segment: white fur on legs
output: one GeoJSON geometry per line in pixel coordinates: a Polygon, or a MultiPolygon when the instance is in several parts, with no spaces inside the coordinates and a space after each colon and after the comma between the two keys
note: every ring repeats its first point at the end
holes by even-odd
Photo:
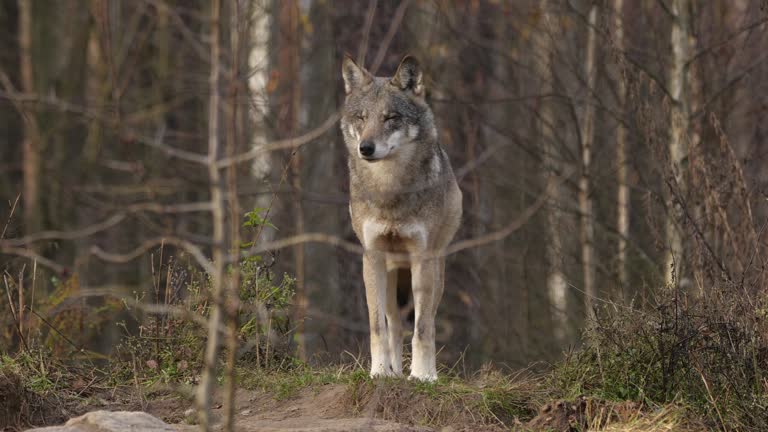
{"type": "Polygon", "coordinates": [[[389,343],[385,318],[386,310],[387,284],[387,275],[386,266],[383,254],[372,252],[366,252],[363,257],[363,273],[366,292],[366,299],[369,311],[370,336],[371,348],[371,377],[388,376],[393,376],[394,372],[392,368],[389,343]]]}
{"type": "Polygon", "coordinates": [[[411,367],[410,380],[418,380],[428,382],[434,382],[438,379],[436,368],[435,346],[434,342],[420,340],[414,335],[413,342],[413,347],[411,367]]]}
{"type": "Polygon", "coordinates": [[[387,282],[387,308],[386,317],[390,352],[392,371],[397,376],[402,376],[402,351],[403,347],[402,324],[399,308],[397,301],[397,268],[388,269],[387,282]]]}
{"type": "Polygon", "coordinates": [[[415,317],[414,333],[412,341],[412,357],[410,379],[416,379],[422,381],[433,382],[437,380],[435,344],[435,326],[434,322],[436,309],[435,286],[439,281],[437,273],[439,263],[435,260],[413,262],[412,269],[412,281],[414,301],[415,317]]]}
{"type": "Polygon", "coordinates": [[[386,340],[388,338],[378,338],[371,334],[371,368],[370,375],[372,378],[381,377],[389,377],[395,375],[391,363],[391,359],[389,351],[389,347],[386,340]]]}

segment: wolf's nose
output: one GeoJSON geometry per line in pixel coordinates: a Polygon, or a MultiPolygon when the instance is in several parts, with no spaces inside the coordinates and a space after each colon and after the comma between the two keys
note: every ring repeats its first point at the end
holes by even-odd
{"type": "Polygon", "coordinates": [[[375,151],[375,146],[373,142],[371,141],[364,141],[360,143],[359,150],[361,155],[365,157],[369,157],[373,155],[375,151]]]}

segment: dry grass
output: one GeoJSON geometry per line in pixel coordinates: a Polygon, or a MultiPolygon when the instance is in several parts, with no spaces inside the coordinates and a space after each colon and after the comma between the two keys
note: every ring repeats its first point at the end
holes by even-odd
{"type": "Polygon", "coordinates": [[[0,430],[11,430],[22,429],[26,426],[55,424],[64,421],[72,414],[79,413],[87,403],[91,396],[102,390],[103,373],[95,370],[92,364],[83,363],[79,366],[68,366],[52,358],[49,353],[42,351],[20,353],[12,358],[6,355],[0,356],[0,430]]]}

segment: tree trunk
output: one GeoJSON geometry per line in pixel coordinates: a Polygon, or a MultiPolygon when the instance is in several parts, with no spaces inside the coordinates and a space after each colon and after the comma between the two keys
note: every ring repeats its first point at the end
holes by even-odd
{"type": "MultiPolygon", "coordinates": [[[[299,4],[294,0],[287,0],[280,3],[279,24],[281,38],[278,59],[279,73],[282,78],[280,101],[281,114],[278,121],[282,126],[283,132],[286,137],[296,135],[299,131],[299,117],[301,105],[300,51],[299,4]]],[[[305,245],[302,243],[294,247],[294,265],[296,285],[296,309],[294,317],[298,344],[298,355],[301,360],[306,360],[306,340],[304,327],[307,311],[307,297],[305,289],[305,245]]],[[[291,183],[294,192],[293,210],[294,234],[298,235],[304,232],[304,218],[302,202],[302,183],[301,179],[302,165],[302,159],[300,149],[294,149],[290,161],[291,183]]]]}
{"type": "MultiPolygon", "coordinates": [[[[35,112],[20,113],[24,116],[23,165],[23,182],[22,195],[25,232],[30,233],[41,230],[40,191],[40,136],[35,112]]],[[[35,93],[35,88],[33,72],[32,45],[32,0],[19,0],[19,46],[21,89],[24,93],[30,94],[35,93]]]]}
{"type": "Polygon", "coordinates": [[[225,226],[224,203],[220,172],[217,165],[220,150],[219,133],[219,115],[220,107],[219,86],[220,64],[220,0],[212,0],[211,7],[210,61],[208,123],[208,171],[210,191],[213,235],[212,258],[213,274],[210,275],[211,281],[212,305],[208,325],[208,334],[204,369],[198,391],[198,405],[201,429],[206,431],[211,429],[211,401],[216,379],[216,369],[218,358],[220,337],[223,323],[222,303],[224,299],[224,268],[225,226]]]}
{"type": "MultiPolygon", "coordinates": [[[[253,101],[253,108],[249,109],[250,129],[250,144],[249,149],[264,146],[267,142],[267,128],[265,124],[269,106],[267,93],[269,48],[271,20],[268,11],[267,0],[249,2],[250,24],[249,32],[248,63],[249,74],[248,81],[249,100],[253,101]]],[[[272,156],[270,152],[257,158],[252,162],[250,171],[253,178],[259,180],[267,178],[270,173],[272,156]]],[[[262,208],[268,207],[269,197],[258,196],[255,206],[262,208]]],[[[262,239],[265,239],[265,234],[262,234],[262,239]]]]}
{"type": "Polygon", "coordinates": [[[580,240],[581,244],[584,297],[586,316],[590,319],[594,317],[593,300],[597,295],[595,284],[593,255],[594,251],[594,235],[593,204],[591,194],[590,177],[592,149],[594,138],[594,109],[593,96],[594,96],[597,71],[595,67],[596,35],[597,14],[598,8],[594,2],[589,9],[587,45],[585,63],[585,70],[587,85],[587,93],[581,127],[581,174],[578,187],[578,200],[580,215],[580,240]]]}
{"type": "MultiPolygon", "coordinates": [[[[690,54],[690,30],[689,5],[688,0],[672,0],[671,10],[674,15],[671,32],[672,59],[669,71],[668,84],[672,105],[670,113],[670,121],[671,129],[669,145],[670,169],[673,183],[677,193],[683,195],[687,189],[683,165],[687,157],[687,148],[686,139],[689,128],[690,108],[688,98],[688,83],[686,77],[687,67],[686,63],[690,54]]],[[[666,242],[667,250],[665,260],[665,281],[668,286],[674,286],[680,279],[683,260],[683,234],[678,224],[681,209],[679,204],[671,192],[667,190],[666,242]]]]}
{"type": "MultiPolygon", "coordinates": [[[[561,187],[552,188],[547,211],[547,234],[546,257],[548,267],[547,282],[547,290],[552,310],[553,334],[559,346],[566,341],[567,334],[567,286],[563,271],[562,250],[562,239],[560,229],[562,218],[562,213],[559,207],[561,203],[561,187]]],[[[551,66],[552,44],[552,31],[548,9],[548,0],[541,0],[540,6],[543,25],[537,32],[538,39],[535,45],[538,54],[535,61],[536,72],[542,83],[539,90],[542,96],[540,101],[539,112],[538,132],[544,153],[544,162],[547,176],[556,175],[561,172],[553,130],[554,120],[554,113],[550,99],[544,96],[552,93],[554,78],[551,66]]]]}
{"type": "MultiPolygon", "coordinates": [[[[344,187],[338,159],[346,160],[346,150],[337,128],[333,128],[318,138],[318,143],[301,149],[304,163],[300,173],[303,189],[301,194],[303,215],[303,229],[309,232],[342,233],[347,225],[344,218],[348,216],[348,206],[344,203],[333,203],[333,197],[344,187]],[[320,198],[307,200],[308,194],[320,198]]],[[[334,3],[315,1],[303,5],[311,23],[311,37],[301,59],[304,69],[302,76],[302,109],[307,127],[313,128],[325,121],[329,114],[337,110],[338,87],[330,85],[313,85],[317,83],[335,83],[339,76],[339,66],[334,45],[326,42],[334,37],[334,3]]],[[[334,316],[341,314],[345,299],[340,282],[339,261],[340,257],[332,252],[330,245],[309,243],[304,246],[304,260],[303,289],[307,305],[334,316]]],[[[305,349],[310,354],[322,350],[330,351],[339,350],[340,327],[325,319],[314,319],[304,323],[305,349]]]]}
{"type": "MultiPolygon", "coordinates": [[[[617,273],[620,293],[622,293],[625,301],[630,301],[631,295],[629,291],[626,263],[627,251],[627,241],[629,234],[629,190],[627,182],[627,131],[622,122],[618,122],[616,133],[617,148],[616,153],[617,175],[617,224],[618,242],[617,273]]],[[[614,0],[614,33],[616,49],[623,56],[625,48],[623,18],[623,10],[624,0],[614,0]]],[[[618,78],[618,97],[619,112],[623,113],[625,108],[627,90],[623,75],[620,71],[618,78]]]]}
{"type": "MultiPolygon", "coordinates": [[[[226,342],[226,354],[225,385],[223,401],[224,411],[224,431],[235,431],[236,385],[235,371],[238,345],[238,334],[239,290],[241,277],[239,265],[239,261],[235,261],[227,273],[226,291],[223,303],[225,310],[227,335],[226,342]]],[[[241,37],[241,27],[240,2],[230,2],[228,12],[230,19],[229,30],[230,36],[230,76],[228,86],[228,103],[225,111],[226,151],[227,157],[235,157],[239,152],[240,127],[238,105],[241,71],[240,51],[241,37]]],[[[226,169],[227,200],[229,215],[229,227],[228,256],[240,257],[240,210],[238,194],[238,166],[234,164],[226,169]]]]}

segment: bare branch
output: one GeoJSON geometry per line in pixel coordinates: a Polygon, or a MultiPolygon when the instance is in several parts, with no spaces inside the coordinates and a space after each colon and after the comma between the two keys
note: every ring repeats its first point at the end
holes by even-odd
{"type": "Polygon", "coordinates": [[[125,207],[126,211],[133,212],[145,211],[154,213],[167,214],[202,212],[211,211],[211,203],[207,201],[204,202],[196,202],[176,204],[163,204],[152,202],[132,204],[125,207]]]}
{"type": "Polygon", "coordinates": [[[17,246],[24,246],[36,242],[46,240],[72,240],[87,237],[115,226],[124,220],[128,216],[124,213],[118,213],[101,222],[79,230],[69,231],[43,231],[20,238],[1,241],[0,245],[17,246]]]}
{"type": "Polygon", "coordinates": [[[366,15],[362,33],[363,34],[358,53],[357,60],[357,64],[364,65],[369,43],[370,32],[372,27],[373,21],[375,14],[378,0],[370,0],[366,15]]]}
{"type": "Polygon", "coordinates": [[[154,247],[164,244],[169,244],[181,248],[191,255],[206,272],[210,274],[213,270],[212,264],[199,247],[188,241],[174,237],[164,237],[146,240],[136,248],[129,252],[125,253],[120,253],[108,252],[95,245],[91,247],[90,252],[102,260],[114,263],[127,263],[139,257],[154,247]]]}
{"type": "Polygon", "coordinates": [[[18,194],[11,208],[7,221],[3,229],[2,233],[0,233],[0,240],[1,242],[4,238],[8,227],[9,226],[16,208],[21,195],[22,194],[18,194]]]}
{"type": "Polygon", "coordinates": [[[249,161],[265,153],[273,151],[297,148],[325,134],[340,118],[340,113],[336,112],[329,117],[323,124],[311,131],[301,136],[275,141],[262,146],[257,147],[245,153],[233,157],[229,157],[220,159],[216,166],[220,169],[228,167],[232,165],[249,161]]]}
{"type": "Polygon", "coordinates": [[[163,151],[166,155],[187,161],[203,165],[206,165],[208,161],[206,156],[193,152],[191,152],[175,148],[163,143],[163,139],[165,132],[165,125],[163,125],[157,132],[154,139],[143,138],[138,136],[134,137],[137,141],[143,144],[157,149],[163,151]]]}
{"type": "Polygon", "coordinates": [[[31,260],[35,260],[44,267],[48,268],[57,274],[63,274],[67,268],[57,263],[38,254],[31,250],[24,248],[13,247],[0,243],[0,253],[28,258],[31,260]]]}
{"type": "MultiPolygon", "coordinates": [[[[563,175],[549,178],[546,190],[542,192],[534,203],[523,211],[520,216],[499,230],[477,237],[460,241],[450,245],[445,251],[424,255],[425,259],[451,255],[463,250],[474,248],[502,240],[521,228],[536,214],[547,201],[552,191],[570,178],[576,170],[568,169],[563,175]]],[[[306,233],[265,243],[248,252],[249,257],[261,253],[281,249],[304,243],[324,243],[335,246],[350,252],[362,255],[365,251],[359,244],[348,241],[337,236],[321,233],[306,233]]],[[[399,253],[392,253],[387,256],[396,259],[411,259],[411,255],[399,253]]],[[[239,258],[230,256],[230,261],[239,258]]]]}
{"type": "Polygon", "coordinates": [[[519,229],[529,221],[541,208],[552,194],[552,192],[569,178],[573,174],[574,170],[570,169],[563,175],[559,177],[550,177],[545,191],[541,193],[535,202],[524,210],[520,216],[512,221],[501,229],[478,237],[460,241],[449,246],[442,255],[450,255],[466,249],[474,248],[502,240],[510,235],[519,229]]]}
{"type": "Polygon", "coordinates": [[[371,74],[375,74],[383,62],[384,58],[391,43],[404,17],[405,13],[413,0],[402,0],[398,6],[390,21],[390,25],[386,34],[383,39],[375,58],[369,70],[371,74]]]}

